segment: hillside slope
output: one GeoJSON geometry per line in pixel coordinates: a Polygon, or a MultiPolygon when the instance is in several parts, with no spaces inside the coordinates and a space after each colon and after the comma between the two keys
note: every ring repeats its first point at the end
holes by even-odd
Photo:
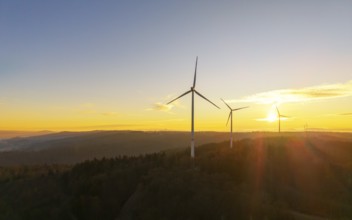
{"type": "Polygon", "coordinates": [[[160,153],[143,156],[95,160],[88,161],[72,166],[41,166],[0,168],[0,219],[171,219],[352,219],[352,142],[335,138],[327,140],[316,137],[290,136],[292,137],[259,137],[235,142],[235,148],[230,149],[228,142],[208,144],[198,147],[195,162],[189,159],[189,149],[171,154],[160,153]]]}

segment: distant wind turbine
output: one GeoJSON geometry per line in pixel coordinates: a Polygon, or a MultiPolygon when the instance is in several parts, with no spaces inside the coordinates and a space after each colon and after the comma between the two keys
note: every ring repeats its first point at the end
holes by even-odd
{"type": "Polygon", "coordinates": [[[192,116],[191,123],[191,158],[193,158],[195,157],[195,153],[194,132],[194,93],[196,93],[196,94],[204,99],[209,102],[216,107],[220,109],[219,107],[209,100],[204,96],[197,91],[195,89],[196,83],[196,79],[197,67],[198,55],[196,59],[194,78],[193,85],[190,89],[190,90],[184,93],[183,94],[167,103],[168,104],[169,104],[182,97],[188,94],[188,93],[192,93],[192,103],[191,118],[192,116]]]}
{"type": "Polygon", "coordinates": [[[277,113],[279,120],[278,119],[279,123],[279,127],[278,125],[279,133],[281,132],[280,122],[281,124],[281,117],[288,118],[289,118],[289,116],[281,115],[277,106],[275,106],[277,111],[277,113]]]}
{"type": "Polygon", "coordinates": [[[230,140],[230,148],[232,148],[233,144],[233,119],[232,115],[233,117],[233,112],[236,111],[246,108],[250,107],[249,106],[233,109],[222,99],[221,99],[224,103],[230,110],[229,117],[228,117],[226,125],[227,125],[231,117],[231,124],[230,133],[231,131],[230,135],[231,133],[230,140]]]}
{"type": "Polygon", "coordinates": [[[308,126],[308,124],[306,122],[304,126],[305,135],[307,136],[308,126]]]}

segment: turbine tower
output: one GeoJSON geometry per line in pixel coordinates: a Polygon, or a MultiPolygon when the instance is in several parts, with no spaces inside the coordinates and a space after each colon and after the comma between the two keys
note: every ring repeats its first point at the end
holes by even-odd
{"type": "Polygon", "coordinates": [[[278,119],[279,123],[278,125],[279,133],[281,132],[280,122],[281,124],[281,117],[288,118],[289,118],[289,116],[281,115],[277,106],[275,106],[277,111],[277,113],[279,120],[278,119]]]}
{"type": "Polygon", "coordinates": [[[182,97],[188,94],[188,93],[192,93],[192,101],[191,120],[191,158],[193,159],[195,156],[195,152],[194,133],[194,93],[196,93],[196,94],[204,99],[209,102],[216,107],[220,109],[219,107],[209,100],[204,96],[197,91],[195,89],[196,84],[196,80],[197,66],[198,57],[197,55],[196,60],[195,69],[193,85],[189,90],[178,97],[174,99],[167,103],[168,104],[169,104],[182,97]]]}
{"type": "Polygon", "coordinates": [[[249,106],[233,109],[222,99],[221,99],[224,103],[230,110],[229,117],[228,117],[226,125],[227,125],[231,117],[231,121],[230,136],[230,148],[232,148],[233,144],[233,119],[232,115],[233,117],[233,112],[236,111],[246,108],[250,107],[249,106]]]}

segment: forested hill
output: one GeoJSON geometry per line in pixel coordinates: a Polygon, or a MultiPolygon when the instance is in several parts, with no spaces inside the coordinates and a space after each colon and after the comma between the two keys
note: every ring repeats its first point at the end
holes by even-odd
{"type": "Polygon", "coordinates": [[[0,169],[0,219],[54,219],[154,219],[303,219],[352,219],[352,142],[344,139],[324,139],[317,137],[293,136],[289,137],[261,137],[236,141],[233,149],[229,149],[229,142],[209,144],[196,148],[196,158],[193,163],[189,156],[189,149],[171,154],[157,153],[144,156],[121,157],[88,161],[75,165],[55,165],[4,167],[0,169]]]}

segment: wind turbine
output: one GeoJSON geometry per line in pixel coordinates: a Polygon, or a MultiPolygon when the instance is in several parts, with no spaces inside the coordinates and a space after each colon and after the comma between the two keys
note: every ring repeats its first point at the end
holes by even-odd
{"type": "Polygon", "coordinates": [[[305,135],[307,136],[308,126],[308,124],[306,122],[304,126],[305,135]]]}
{"type": "Polygon", "coordinates": [[[246,108],[250,107],[249,106],[233,109],[222,99],[221,99],[224,103],[230,110],[229,116],[226,124],[227,125],[231,117],[231,126],[230,130],[231,134],[230,139],[230,148],[232,148],[233,144],[233,119],[232,115],[233,117],[233,112],[236,111],[246,108]]]}
{"type": "Polygon", "coordinates": [[[188,94],[188,93],[192,93],[192,103],[191,118],[192,116],[191,123],[191,158],[193,158],[195,157],[195,153],[194,132],[194,93],[196,93],[196,94],[204,99],[209,102],[216,107],[220,109],[219,107],[209,100],[204,96],[197,91],[195,89],[196,84],[196,80],[197,66],[198,57],[197,55],[196,60],[195,69],[193,85],[189,90],[178,97],[174,99],[167,103],[168,104],[169,104],[182,97],[188,94]]]}
{"type": "Polygon", "coordinates": [[[306,122],[304,126],[304,131],[307,132],[308,126],[308,124],[306,122]]]}
{"type": "Polygon", "coordinates": [[[289,118],[289,116],[281,115],[277,106],[275,106],[277,111],[277,113],[279,120],[278,119],[279,123],[279,128],[278,126],[279,130],[279,134],[281,131],[280,125],[281,121],[281,117],[288,118],[289,118]]]}

